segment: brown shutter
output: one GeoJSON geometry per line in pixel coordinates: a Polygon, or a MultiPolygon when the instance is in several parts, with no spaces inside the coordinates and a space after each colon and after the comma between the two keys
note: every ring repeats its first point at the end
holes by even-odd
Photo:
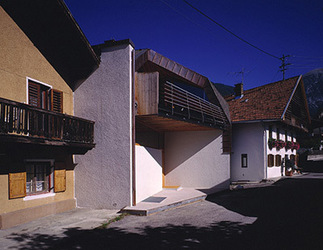
{"type": "Polygon", "coordinates": [[[281,166],[281,155],[277,155],[279,154],[275,155],[275,166],[281,166]]]}
{"type": "Polygon", "coordinates": [[[274,155],[270,154],[268,156],[268,167],[273,167],[274,165],[274,155]]]}
{"type": "Polygon", "coordinates": [[[66,189],[66,170],[64,169],[60,170],[54,170],[54,192],[64,192],[66,189]]]}
{"type": "Polygon", "coordinates": [[[222,148],[223,153],[231,153],[231,129],[227,130],[226,129],[223,133],[222,139],[222,143],[223,149],[222,148]]]}
{"type": "Polygon", "coordinates": [[[37,107],[41,107],[41,99],[40,92],[41,94],[40,85],[31,81],[28,81],[28,101],[29,105],[31,105],[37,107]]]}
{"type": "Polygon", "coordinates": [[[57,112],[63,113],[63,92],[58,90],[52,89],[50,91],[50,96],[51,110],[57,112]]]}
{"type": "Polygon", "coordinates": [[[26,195],[26,172],[22,172],[20,173],[9,173],[9,198],[11,199],[25,197],[26,195]]]}

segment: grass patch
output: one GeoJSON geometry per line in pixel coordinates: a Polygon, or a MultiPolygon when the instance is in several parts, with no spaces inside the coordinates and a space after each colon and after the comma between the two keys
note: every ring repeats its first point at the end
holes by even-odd
{"type": "Polygon", "coordinates": [[[101,224],[103,225],[100,226],[96,228],[98,229],[106,229],[111,223],[116,222],[121,220],[125,217],[129,215],[128,213],[123,213],[121,214],[116,217],[111,219],[107,222],[101,224]]]}

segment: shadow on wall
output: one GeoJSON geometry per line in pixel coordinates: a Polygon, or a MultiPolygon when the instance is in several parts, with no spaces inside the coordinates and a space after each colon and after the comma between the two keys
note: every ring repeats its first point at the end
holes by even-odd
{"type": "Polygon", "coordinates": [[[160,157],[161,155],[160,150],[156,149],[153,148],[145,147],[146,150],[155,161],[161,166],[162,166],[162,157],[160,157]]]}
{"type": "Polygon", "coordinates": [[[212,131],[201,131],[179,132],[170,132],[165,134],[165,173],[166,175],[178,166],[179,166],[200,152],[205,148],[212,143],[221,136],[221,131],[216,130],[212,131]],[[170,160],[170,156],[169,158],[170,153],[172,156],[170,160]]]}

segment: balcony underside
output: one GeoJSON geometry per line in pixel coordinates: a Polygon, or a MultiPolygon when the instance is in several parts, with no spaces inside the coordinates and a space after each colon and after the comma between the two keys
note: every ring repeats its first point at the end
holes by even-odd
{"type": "Polygon", "coordinates": [[[136,131],[141,132],[152,130],[159,132],[183,131],[200,131],[213,130],[218,129],[210,124],[202,124],[197,121],[189,120],[185,120],[179,117],[167,117],[163,115],[159,114],[160,115],[141,115],[143,116],[137,115],[136,118],[136,131]]]}
{"type": "Polygon", "coordinates": [[[0,144],[14,144],[20,145],[22,144],[26,146],[31,145],[38,145],[42,146],[59,147],[66,148],[67,151],[72,154],[78,154],[82,155],[84,154],[95,147],[95,144],[85,143],[75,142],[71,142],[55,140],[48,139],[41,137],[30,137],[21,135],[9,134],[0,134],[0,144]]]}

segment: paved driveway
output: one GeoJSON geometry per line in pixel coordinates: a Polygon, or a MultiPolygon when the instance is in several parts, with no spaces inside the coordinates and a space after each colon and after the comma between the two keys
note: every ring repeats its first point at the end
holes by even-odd
{"type": "Polygon", "coordinates": [[[323,249],[323,174],[315,173],[291,178],[282,179],[272,185],[241,190],[223,192],[209,196],[207,200],[146,217],[126,216],[123,220],[113,223],[106,229],[90,229],[74,227],[65,229],[61,235],[45,232],[28,233],[20,232],[5,237],[15,243],[15,249],[44,249],[48,248],[59,249],[179,249],[183,248],[204,249],[323,249]]]}

